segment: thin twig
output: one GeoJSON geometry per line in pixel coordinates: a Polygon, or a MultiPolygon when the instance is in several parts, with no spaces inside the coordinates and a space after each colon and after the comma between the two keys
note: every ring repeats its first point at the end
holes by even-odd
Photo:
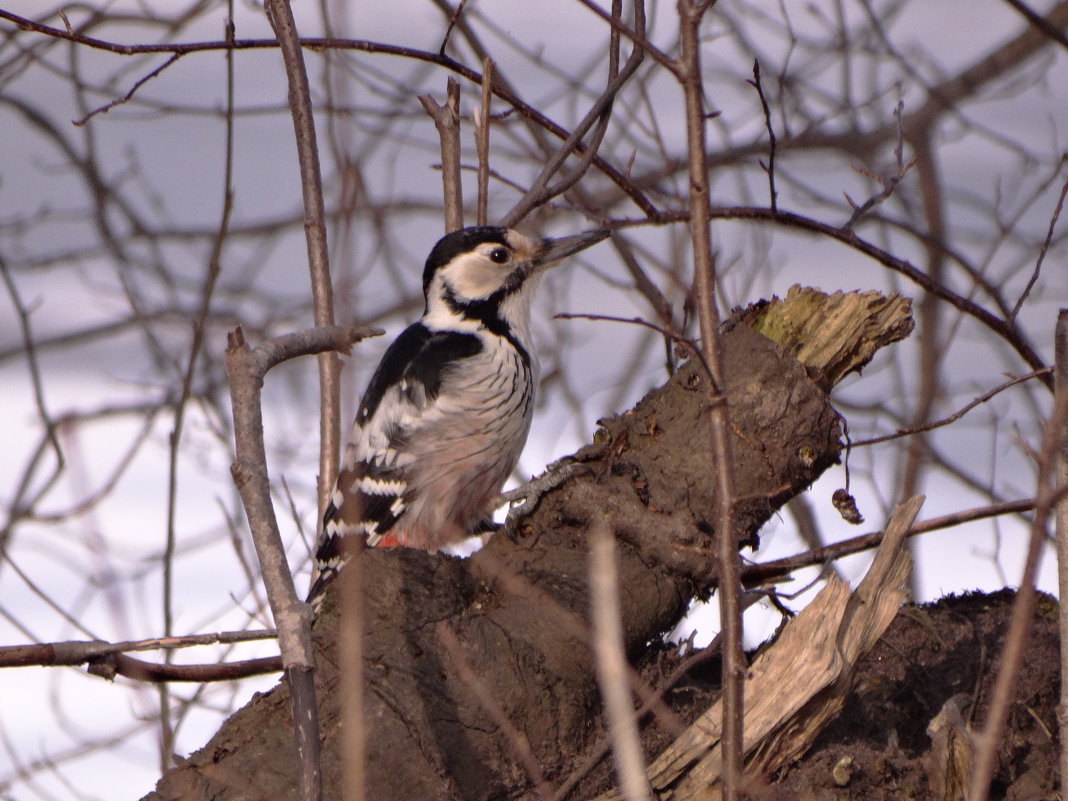
{"type": "MultiPolygon", "coordinates": [[[[607,86],[569,136],[546,161],[545,165],[519,202],[502,217],[501,225],[513,226],[532,210],[566,191],[578,181],[595,161],[600,144],[607,129],[615,97],[634,74],[644,57],[644,50],[635,46],[622,70],[618,70],[619,34],[614,27],[612,33],[607,86]],[[571,154],[578,152],[581,156],[580,163],[550,187],[549,181],[561,168],[571,154]],[[592,130],[590,141],[580,150],[582,139],[592,130]]],[[[643,3],[639,2],[635,4],[635,26],[644,33],[645,20],[643,3]]],[[[621,5],[620,0],[613,0],[613,14],[618,16],[621,5]]]]}
{"type": "MultiPolygon", "coordinates": [[[[742,569],[742,580],[747,585],[754,585],[781,578],[794,570],[806,567],[829,564],[833,561],[877,547],[883,540],[883,531],[854,537],[789,557],[761,563],[751,564],[742,569]]],[[[953,513],[914,524],[907,533],[909,537],[944,529],[956,527],[965,523],[1011,514],[1022,514],[1035,509],[1035,498],[993,504],[953,513]]]]}
{"type": "MultiPolygon", "coordinates": [[[[932,418],[944,392],[943,372],[950,334],[945,323],[945,306],[935,294],[925,293],[917,303],[917,335],[918,354],[914,399],[910,402],[912,426],[926,426],[932,418]]],[[[931,236],[924,242],[925,273],[934,285],[943,286],[947,283],[946,253],[942,243],[947,242],[947,232],[945,188],[934,138],[937,128],[922,126],[915,131],[910,140],[916,154],[917,174],[925,226],[931,236]]],[[[920,434],[907,441],[896,487],[891,491],[903,497],[908,497],[920,491],[929,462],[928,438],[920,434]]],[[[918,590],[914,573],[910,578],[913,595],[918,590]]],[[[900,128],[900,102],[896,116],[900,128]]]]}
{"type": "Polygon", "coordinates": [[[116,654],[102,671],[96,664],[90,667],[89,672],[101,675],[109,679],[118,674],[133,680],[153,683],[186,682],[202,684],[208,682],[230,682],[245,678],[279,672],[283,669],[281,656],[274,656],[231,662],[200,664],[155,664],[132,658],[124,654],[116,654]]]}
{"type": "MultiPolygon", "coordinates": [[[[858,168],[853,168],[874,182],[880,184],[882,189],[860,204],[856,204],[849,195],[845,194],[846,200],[853,209],[851,216],[843,225],[843,229],[850,230],[870,211],[890,197],[911,168],[918,162],[915,158],[907,163],[904,160],[903,102],[899,102],[895,109],[894,116],[897,126],[897,138],[894,151],[897,164],[896,174],[887,177],[874,174],[858,168]]],[[[945,239],[938,237],[939,230],[932,230],[933,240],[941,242],[945,239]]]]}
{"type": "Polygon", "coordinates": [[[769,206],[772,211],[777,211],[777,191],[775,183],[775,163],[777,142],[771,118],[770,108],[765,95],[761,79],[759,60],[753,60],[753,80],[748,82],[756,89],[761,105],[769,140],[769,155],[767,165],[761,164],[768,176],[769,188],[769,206]]]}
{"type": "MultiPolygon", "coordinates": [[[[0,18],[10,21],[22,29],[121,55],[132,55],[144,53],[177,53],[182,55],[228,48],[226,43],[215,41],[205,42],[132,45],[117,43],[45,25],[1,9],[0,18]]],[[[386,44],[365,40],[324,37],[307,37],[300,39],[300,47],[317,50],[349,50],[401,57],[435,64],[456,74],[475,84],[481,84],[482,78],[479,72],[448,56],[415,48],[386,44]]],[[[523,117],[559,139],[567,140],[569,132],[504,86],[495,81],[492,92],[499,98],[514,107],[523,117]]],[[[592,164],[614,183],[651,219],[655,219],[659,213],[655,205],[633,181],[599,156],[594,156],[592,164]]],[[[280,46],[277,39],[238,39],[232,44],[233,49],[270,49],[280,46]]],[[[575,152],[584,153],[586,149],[580,144],[574,148],[575,152]]]]}
{"type": "Polygon", "coordinates": [[[1015,321],[1019,312],[1037,281],[1041,272],[1042,265],[1052,242],[1054,231],[1057,223],[1062,212],[1068,190],[1068,180],[1062,187],[1056,206],[1050,220],[1046,236],[1039,251],[1035,266],[1026,286],[1014,305],[1008,317],[1009,321],[1015,321]]]}
{"type": "Polygon", "coordinates": [[[42,377],[29,312],[23,301],[5,260],[0,255],[0,274],[11,300],[18,318],[23,347],[31,380],[36,411],[45,428],[43,445],[47,443],[55,457],[56,462],[50,475],[45,479],[29,501],[24,499],[32,484],[34,470],[27,470],[16,491],[9,502],[9,519],[0,534],[0,549],[6,551],[7,533],[15,519],[31,512],[37,501],[50,491],[65,469],[65,458],[57,436],[57,427],[47,407],[42,377]]]}
{"type": "MultiPolygon", "coordinates": [[[[1011,321],[1002,319],[971,299],[957,293],[944,284],[936,281],[909,261],[893,255],[886,250],[858,236],[855,232],[796,213],[757,207],[715,207],[711,212],[713,219],[734,219],[761,220],[818,234],[843,243],[905,277],[931,294],[936,296],[987,327],[1007,343],[1031,369],[1039,373],[1040,380],[1052,390],[1052,375],[1040,373],[1048,367],[1025,333],[1011,321]]],[[[688,213],[661,215],[658,222],[664,223],[688,219],[688,213]]],[[[647,219],[640,224],[647,224],[647,219]]]]}
{"type": "MultiPolygon", "coordinates": [[[[207,264],[203,287],[200,294],[200,306],[193,320],[191,341],[188,348],[186,365],[181,382],[181,391],[173,411],[173,424],[168,443],[166,540],[162,558],[163,570],[162,602],[164,637],[170,637],[173,632],[173,579],[175,550],[177,546],[177,534],[179,455],[187,406],[192,393],[194,377],[200,360],[216,287],[221,271],[222,252],[227,237],[233,204],[234,100],[234,69],[233,50],[226,50],[227,102],[225,111],[226,141],[220,219],[207,264]]],[[[163,725],[166,759],[173,753],[171,727],[163,714],[163,725]]],[[[160,683],[161,709],[165,711],[169,708],[168,691],[165,683],[160,683]]],[[[231,43],[234,38],[234,29],[232,14],[227,18],[225,37],[231,43]]],[[[166,651],[164,655],[166,663],[171,661],[172,651],[166,651]]],[[[173,55],[170,64],[178,57],[173,55]]]]}
{"type": "MultiPolygon", "coordinates": [[[[780,210],[774,212],[767,207],[736,206],[711,208],[712,219],[763,221],[812,233],[832,239],[852,248],[905,277],[928,292],[942,299],[963,313],[974,318],[993,331],[1010,345],[1033,370],[1042,371],[1047,367],[1041,356],[1023,331],[1011,321],[998,316],[979,303],[937,282],[907,260],[899,257],[848,230],[797,213],[780,210]]],[[[615,219],[610,223],[615,230],[652,224],[659,225],[688,221],[690,212],[682,210],[660,212],[655,219],[615,219]]],[[[1008,306],[997,293],[997,288],[975,271],[959,253],[953,253],[943,245],[943,249],[968,273],[970,278],[989,295],[993,303],[1008,316],[1008,306]]],[[[1052,376],[1046,375],[1041,379],[1052,390],[1052,376]]],[[[929,236],[915,234],[925,244],[934,240],[929,236]]]]}
{"type": "Polygon", "coordinates": [[[636,255],[632,243],[626,236],[614,235],[610,241],[623,262],[637,289],[652,306],[660,320],[670,329],[674,330],[674,316],[671,304],[657,285],[643,268],[636,255]]]}
{"type": "Polygon", "coordinates": [[[930,431],[954,423],[976,407],[987,402],[1000,393],[1019,384],[1050,373],[1052,368],[1045,368],[1021,376],[1017,376],[997,386],[980,396],[975,398],[957,411],[946,417],[920,426],[901,428],[891,434],[853,442],[851,447],[869,446],[911,435],[930,431]]]}
{"type": "MultiPolygon", "coordinates": [[[[674,668],[671,674],[655,688],[655,694],[647,698],[633,713],[634,721],[641,721],[654,707],[658,703],[662,703],[663,695],[700,664],[719,655],[722,636],[718,632],[706,647],[695,652],[674,668]]],[[[566,781],[558,787],[553,797],[553,801],[564,801],[583,778],[593,770],[609,752],[611,748],[611,740],[606,737],[590,750],[584,762],[569,775],[566,781]]],[[[747,593],[743,602],[747,608],[762,599],[765,595],[757,593],[747,593]]]]}
{"type": "Polygon", "coordinates": [[[1004,0],[1007,4],[1016,10],[1027,19],[1030,24],[1045,36],[1058,43],[1068,50],[1068,36],[1055,24],[1046,17],[1036,12],[1020,0],[1004,0]]]}
{"type": "Polygon", "coordinates": [[[0,667],[51,666],[72,666],[113,654],[153,650],[167,650],[218,644],[257,641],[276,638],[277,634],[275,630],[254,630],[222,632],[207,634],[152,638],[140,640],[111,643],[98,640],[55,642],[51,643],[7,646],[0,647],[0,667]]]}
{"type": "MultiPolygon", "coordinates": [[[[33,520],[38,523],[60,523],[72,517],[78,516],[94,510],[109,497],[138,456],[142,454],[142,446],[151,441],[156,419],[165,408],[165,404],[144,404],[141,412],[142,416],[138,432],[132,436],[129,443],[106,477],[100,480],[96,488],[79,495],[78,499],[66,506],[60,507],[53,506],[50,512],[33,511],[33,520]]],[[[91,419],[98,416],[93,414],[81,415],[64,414],[55,419],[57,430],[65,435],[73,431],[80,420],[91,419]]]]}
{"type": "Polygon", "coordinates": [[[439,55],[443,57],[448,46],[451,35],[465,8],[467,0],[460,0],[455,10],[451,16],[439,50],[439,55]]]}
{"type": "Polygon", "coordinates": [[[707,395],[710,426],[710,447],[716,488],[714,522],[717,544],[718,587],[723,651],[722,798],[726,801],[736,801],[740,796],[742,779],[745,657],[742,648],[742,623],[740,601],[740,560],[735,539],[733,461],[731,449],[728,399],[722,394],[724,386],[718,315],[716,308],[716,270],[711,244],[709,180],[705,131],[704,92],[701,68],[699,26],[707,5],[697,5],[691,0],[679,0],[681,55],[678,68],[685,99],[689,186],[690,227],[694,262],[694,291],[705,360],[711,369],[707,395]]]}
{"type": "MultiPolygon", "coordinates": [[[[71,122],[76,126],[83,126],[92,118],[100,114],[105,114],[113,108],[126,103],[130,101],[138,90],[145,84],[158,76],[178,60],[182,54],[175,53],[161,65],[136,81],[131,88],[123,97],[114,100],[71,122]]],[[[227,59],[232,58],[232,50],[227,50],[227,59]]]]}
{"type": "Polygon", "coordinates": [[[678,65],[663,51],[659,49],[648,40],[643,26],[639,26],[637,20],[633,29],[626,25],[619,14],[609,12],[599,6],[591,0],[577,0],[580,4],[592,11],[612,26],[613,32],[623,35],[673,74],[677,74],[678,65]]]}
{"type": "MultiPolygon", "coordinates": [[[[289,103],[293,119],[304,209],[304,221],[313,303],[315,325],[319,327],[334,325],[333,291],[330,273],[325,206],[323,198],[321,173],[311,97],[306,68],[289,0],[266,0],[264,10],[275,33],[282,54],[289,86],[289,103]]],[[[320,386],[320,456],[318,482],[318,510],[320,519],[325,511],[329,494],[336,478],[340,456],[340,366],[335,353],[323,351],[318,358],[320,386]]]]}
{"type": "Polygon", "coordinates": [[[342,797],[348,801],[365,801],[367,793],[367,723],[364,712],[365,706],[364,635],[365,631],[363,541],[358,541],[345,546],[348,558],[345,568],[338,577],[340,606],[339,615],[338,649],[342,728],[341,748],[343,755],[342,782],[342,797]]]}
{"type": "Polygon", "coordinates": [[[700,362],[706,374],[712,375],[711,365],[706,359],[704,351],[691,339],[665,326],[661,326],[640,318],[625,318],[616,316],[584,313],[562,313],[554,315],[553,319],[584,319],[593,321],[614,322],[639,326],[648,328],[659,333],[672,342],[682,347],[693,358],[700,362]]]}

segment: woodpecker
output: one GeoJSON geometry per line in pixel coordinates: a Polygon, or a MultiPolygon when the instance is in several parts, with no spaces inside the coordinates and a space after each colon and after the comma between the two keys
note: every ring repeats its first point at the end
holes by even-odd
{"type": "Polygon", "coordinates": [[[559,239],[533,240],[509,228],[483,226],[460,229],[445,236],[432,249],[423,271],[424,312],[421,319],[407,328],[388,348],[369,383],[352,426],[340,473],[330,496],[316,558],[320,574],[308,598],[315,603],[346,560],[344,538],[363,536],[370,546],[403,546],[433,551],[493,528],[492,516],[501,487],[517,463],[531,424],[538,365],[530,335],[530,310],[535,289],[545,269],[609,236],[609,230],[599,230],[559,239]]]}

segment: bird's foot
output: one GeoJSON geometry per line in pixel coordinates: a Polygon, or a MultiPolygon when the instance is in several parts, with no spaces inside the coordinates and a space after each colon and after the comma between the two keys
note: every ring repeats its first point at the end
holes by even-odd
{"type": "Polygon", "coordinates": [[[509,505],[505,526],[510,527],[520,518],[533,512],[544,495],[550,491],[555,489],[571,478],[588,469],[578,463],[564,458],[548,465],[544,473],[515,489],[502,494],[499,498],[498,508],[509,505]]]}

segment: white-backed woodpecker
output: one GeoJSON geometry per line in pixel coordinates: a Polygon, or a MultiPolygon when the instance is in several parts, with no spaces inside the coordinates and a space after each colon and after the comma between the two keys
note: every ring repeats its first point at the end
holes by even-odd
{"type": "Polygon", "coordinates": [[[525,444],[531,421],[539,367],[529,332],[533,293],[545,269],[609,236],[606,229],[558,239],[533,240],[511,229],[485,226],[460,229],[443,237],[430,252],[423,274],[424,312],[421,319],[407,328],[387,349],[362,398],[324,518],[317,559],[320,576],[309,598],[315,602],[346,560],[345,538],[364,537],[368,545],[397,545],[434,551],[492,528],[492,515],[502,486],[513,469],[525,444]]]}

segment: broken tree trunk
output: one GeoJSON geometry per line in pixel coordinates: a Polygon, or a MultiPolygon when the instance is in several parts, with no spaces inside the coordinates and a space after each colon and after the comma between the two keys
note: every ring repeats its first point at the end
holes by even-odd
{"type": "MultiPolygon", "coordinates": [[[[600,710],[587,632],[586,530],[593,520],[605,520],[621,545],[618,554],[625,641],[632,657],[671,627],[695,597],[715,587],[712,461],[705,447],[707,378],[698,365],[686,364],[663,386],[652,391],[631,411],[603,421],[594,442],[571,458],[568,476],[471,559],[459,559],[403,549],[373,549],[359,553],[365,636],[362,656],[367,799],[408,798],[477,801],[549,793],[588,745],[600,710]]],[[[761,320],[777,319],[785,349],[736,320],[724,333],[724,357],[734,442],[737,537],[740,544],[754,544],[762,523],[839,459],[839,426],[825,390],[847,372],[868,362],[876,347],[906,336],[912,325],[907,300],[870,293],[827,296],[807,289],[794,293],[809,311],[781,302],[760,309],[761,320]],[[808,367],[794,359],[800,329],[833,338],[833,344],[804,353],[808,367]],[[834,316],[835,326],[811,325],[834,316]]],[[[293,753],[287,689],[283,683],[234,714],[204,748],[164,776],[148,799],[270,799],[294,797],[298,772],[293,753]]],[[[315,630],[325,799],[341,799],[343,763],[337,639],[339,607],[335,593],[328,595],[315,630]]]]}
{"type": "MultiPolygon", "coordinates": [[[[906,598],[912,559],[901,547],[924,499],[918,495],[898,507],[887,526],[885,536],[863,581],[852,594],[844,581],[831,573],[819,595],[794,619],[786,624],[777,640],[757,658],[745,678],[745,735],[743,747],[749,781],[763,782],[804,754],[824,727],[839,713],[852,687],[854,665],[884,633],[906,598]]],[[[722,770],[721,739],[722,708],[718,700],[647,768],[651,785],[661,801],[714,801],[720,797],[716,786],[722,770]]],[[[620,801],[620,796],[612,791],[596,801],[620,801]]]]}

